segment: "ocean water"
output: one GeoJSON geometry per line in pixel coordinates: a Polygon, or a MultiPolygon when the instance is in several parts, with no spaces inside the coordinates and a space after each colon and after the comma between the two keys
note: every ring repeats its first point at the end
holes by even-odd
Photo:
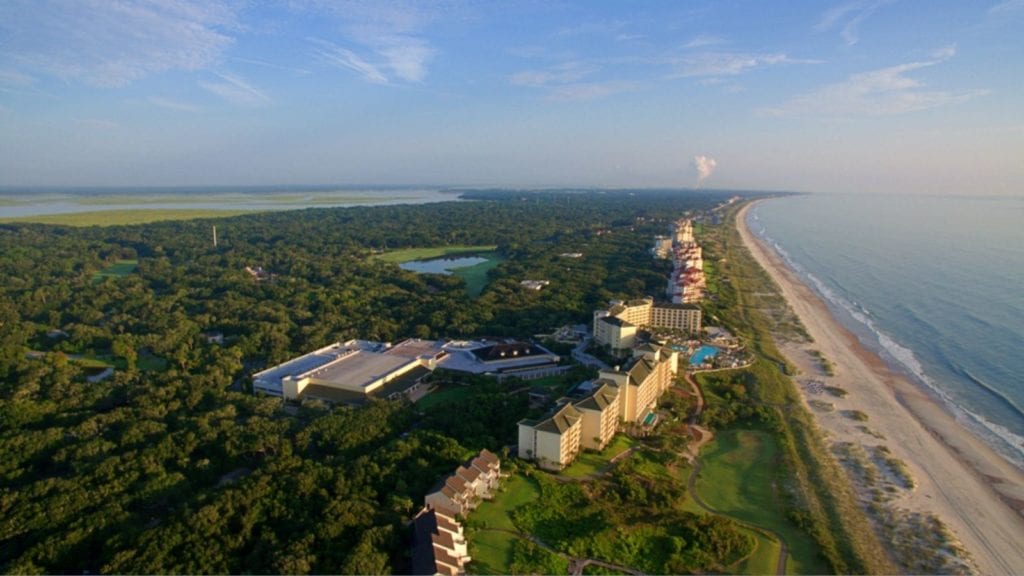
{"type": "Polygon", "coordinates": [[[819,194],[780,198],[759,203],[748,214],[748,224],[826,301],[839,321],[890,365],[911,376],[949,409],[959,422],[1018,467],[1024,468],[1024,198],[823,195],[819,194]]]}

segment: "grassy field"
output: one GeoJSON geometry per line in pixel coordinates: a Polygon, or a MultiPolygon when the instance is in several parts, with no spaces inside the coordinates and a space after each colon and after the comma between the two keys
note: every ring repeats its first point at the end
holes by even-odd
{"type": "Polygon", "coordinates": [[[789,545],[789,561],[786,570],[798,573],[824,573],[828,571],[826,566],[819,561],[816,544],[787,520],[773,489],[778,448],[772,436],[765,432],[753,430],[727,430],[717,434],[715,439],[701,454],[702,469],[696,487],[702,499],[711,507],[724,514],[779,533],[789,545]]]}
{"type": "Polygon", "coordinates": [[[467,524],[471,530],[468,536],[470,556],[474,559],[468,567],[471,573],[482,574],[496,574],[509,573],[509,568],[512,558],[512,546],[519,537],[507,532],[492,531],[497,530],[517,531],[511,519],[511,512],[521,506],[538,498],[540,493],[536,481],[519,474],[514,474],[502,482],[500,491],[493,500],[483,502],[477,509],[470,513],[467,524]]]}
{"type": "Polygon", "coordinates": [[[455,401],[462,401],[474,395],[478,392],[473,386],[451,385],[445,385],[423,397],[415,404],[416,408],[420,410],[428,410],[440,404],[455,401]]]}
{"type": "Polygon", "coordinates": [[[118,210],[96,211],[61,214],[52,214],[0,219],[0,223],[34,223],[82,227],[89,226],[107,226],[141,224],[159,221],[225,217],[255,213],[249,210],[179,209],[146,209],[132,210],[118,210]]]}
{"type": "Polygon", "coordinates": [[[602,467],[609,463],[612,458],[623,451],[636,445],[636,440],[624,434],[619,434],[615,438],[601,453],[589,452],[582,452],[577,458],[575,462],[562,472],[563,475],[577,478],[586,476],[595,473],[602,467]]]}
{"type": "Polygon", "coordinates": [[[380,261],[392,263],[402,263],[417,260],[431,259],[456,254],[491,252],[497,249],[497,245],[480,245],[476,246],[460,245],[453,245],[449,246],[443,246],[423,248],[411,248],[387,252],[374,256],[380,261]]]}
{"type": "MultiPolygon", "coordinates": [[[[779,542],[756,531],[748,529],[742,530],[756,541],[756,548],[747,559],[743,560],[735,566],[735,572],[739,574],[759,575],[770,574],[775,574],[778,558],[781,551],[781,546],[779,542]]],[[[787,572],[788,574],[792,563],[787,563],[787,572]]]]}
{"type": "Polygon", "coordinates": [[[105,269],[93,275],[92,279],[93,283],[97,283],[106,278],[118,278],[126,276],[134,271],[138,264],[138,260],[119,260],[105,269]]]}
{"type": "Polygon", "coordinates": [[[539,488],[536,481],[521,474],[514,474],[507,479],[503,480],[500,490],[493,500],[484,502],[469,515],[469,525],[473,527],[509,530],[516,530],[511,518],[512,511],[522,505],[537,499],[540,493],[539,488]]]}
{"type": "Polygon", "coordinates": [[[453,274],[465,280],[466,284],[466,291],[470,297],[478,297],[489,282],[488,272],[501,264],[505,259],[496,253],[483,253],[478,255],[487,258],[487,261],[471,266],[454,270],[453,274]]]}
{"type": "Polygon", "coordinates": [[[469,541],[469,553],[472,559],[467,567],[467,571],[472,574],[502,574],[509,573],[509,567],[512,561],[512,551],[514,543],[521,537],[503,532],[485,531],[474,532],[469,541]]]}

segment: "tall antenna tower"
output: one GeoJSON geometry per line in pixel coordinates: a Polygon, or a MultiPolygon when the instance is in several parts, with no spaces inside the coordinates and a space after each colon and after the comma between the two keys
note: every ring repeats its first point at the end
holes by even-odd
{"type": "Polygon", "coordinates": [[[216,225],[212,226],[212,231],[213,247],[217,248],[217,234],[216,225]]]}

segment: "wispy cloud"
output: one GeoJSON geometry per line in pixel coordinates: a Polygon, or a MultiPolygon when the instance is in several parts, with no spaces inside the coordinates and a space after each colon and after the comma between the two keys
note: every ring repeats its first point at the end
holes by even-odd
{"type": "Polygon", "coordinates": [[[312,72],[308,69],[284,65],[274,63],[255,59],[239,57],[230,57],[231,61],[277,70],[288,72],[292,72],[298,75],[307,75],[312,72]]]}
{"type": "Polygon", "coordinates": [[[710,77],[733,76],[758,68],[782,64],[802,64],[819,63],[819,61],[795,59],[781,53],[751,54],[747,53],[703,52],[695,54],[689,54],[672,60],[672,66],[674,70],[670,77],[710,77]]]}
{"type": "Polygon", "coordinates": [[[350,50],[326,41],[317,39],[310,39],[315,45],[314,51],[317,56],[328,63],[338,67],[356,72],[367,81],[372,83],[383,84],[388,82],[387,78],[378,67],[368,62],[350,50]]]}
{"type": "Polygon", "coordinates": [[[201,70],[215,63],[234,40],[228,33],[237,27],[236,16],[238,8],[235,4],[216,0],[164,0],[157,2],[114,2],[99,0],[6,0],[0,10],[0,34],[7,39],[3,61],[29,74],[47,74],[100,86],[121,86],[151,74],[169,70],[201,70]]]}
{"type": "Polygon", "coordinates": [[[10,70],[0,69],[0,86],[21,88],[31,86],[34,82],[36,80],[32,77],[16,70],[10,70]]]}
{"type": "Polygon", "coordinates": [[[521,71],[510,76],[509,81],[512,85],[544,89],[548,100],[559,102],[593,100],[625,92],[634,91],[639,88],[639,84],[633,81],[615,80],[597,80],[583,81],[600,72],[601,67],[594,63],[575,60],[569,60],[546,68],[521,71]]]}
{"type": "MultiPolygon", "coordinates": [[[[428,75],[428,64],[438,51],[422,32],[441,14],[452,7],[440,3],[430,3],[406,1],[380,2],[356,2],[334,3],[313,2],[317,10],[325,9],[339,19],[340,29],[348,44],[357,44],[366,55],[357,54],[355,50],[339,46],[333,52],[333,63],[357,72],[367,81],[375,83],[385,83],[393,79],[409,82],[421,82],[428,75]]],[[[317,52],[321,58],[325,55],[317,52]]]]}
{"type": "Polygon", "coordinates": [[[685,44],[682,48],[691,49],[725,44],[726,40],[722,37],[711,35],[698,35],[685,44]]]}
{"type": "Polygon", "coordinates": [[[583,82],[566,84],[555,87],[551,90],[548,96],[550,100],[562,102],[591,100],[598,99],[621,93],[636,91],[640,87],[639,83],[626,81],[608,81],[606,82],[583,82]]]}
{"type": "Polygon", "coordinates": [[[826,11],[815,25],[814,30],[818,32],[823,32],[838,28],[841,37],[847,45],[855,45],[860,41],[859,30],[861,24],[883,6],[892,2],[894,0],[857,0],[838,5],[826,11]]]}
{"type": "Polygon", "coordinates": [[[147,100],[152,104],[159,107],[171,110],[185,112],[196,112],[202,109],[198,106],[182,102],[169,98],[157,96],[152,96],[147,100]]]}
{"type": "Polygon", "coordinates": [[[564,84],[579,81],[597,70],[595,66],[576,61],[570,61],[561,63],[544,70],[526,70],[513,74],[508,80],[514,85],[520,86],[543,87],[553,85],[564,84]]]}
{"type": "Polygon", "coordinates": [[[939,64],[952,56],[956,51],[951,48],[945,48],[936,53],[943,57],[932,60],[908,63],[872,71],[853,74],[841,82],[824,86],[811,92],[796,96],[781,106],[762,111],[770,115],[781,116],[814,116],[833,117],[898,115],[963,102],[988,93],[988,91],[979,89],[956,92],[941,90],[929,90],[919,81],[909,75],[914,71],[939,64]]]}
{"type": "Polygon", "coordinates": [[[993,6],[987,11],[991,14],[1002,14],[1014,11],[1020,10],[1024,11],[1024,0],[1005,0],[993,6]]]}
{"type": "Polygon", "coordinates": [[[202,87],[226,101],[234,105],[253,107],[269,104],[271,100],[269,96],[262,91],[254,87],[239,77],[233,75],[216,73],[220,81],[203,81],[199,83],[202,87]]]}

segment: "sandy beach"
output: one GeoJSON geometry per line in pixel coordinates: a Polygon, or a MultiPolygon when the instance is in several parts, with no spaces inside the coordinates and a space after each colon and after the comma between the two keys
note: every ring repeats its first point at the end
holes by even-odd
{"type": "MultiPolygon", "coordinates": [[[[983,574],[1024,574],[1024,474],[972,435],[918,386],[890,368],[836,321],[822,300],[798,279],[776,254],[762,243],[746,227],[747,204],[738,215],[737,226],[745,244],[780,287],[783,294],[815,342],[811,343],[788,343],[777,337],[782,352],[801,370],[801,379],[810,379],[847,390],[847,397],[828,397],[828,402],[835,405],[835,411],[811,410],[830,442],[848,442],[865,446],[884,445],[909,468],[918,486],[898,495],[894,505],[911,513],[932,513],[944,522],[970,553],[977,570],[983,574]],[[834,366],[834,375],[827,376],[810,350],[820,351],[834,366]],[[866,422],[848,417],[854,409],[869,415],[866,422]]],[[[814,387],[800,386],[806,402],[825,400],[814,387]]]]}

